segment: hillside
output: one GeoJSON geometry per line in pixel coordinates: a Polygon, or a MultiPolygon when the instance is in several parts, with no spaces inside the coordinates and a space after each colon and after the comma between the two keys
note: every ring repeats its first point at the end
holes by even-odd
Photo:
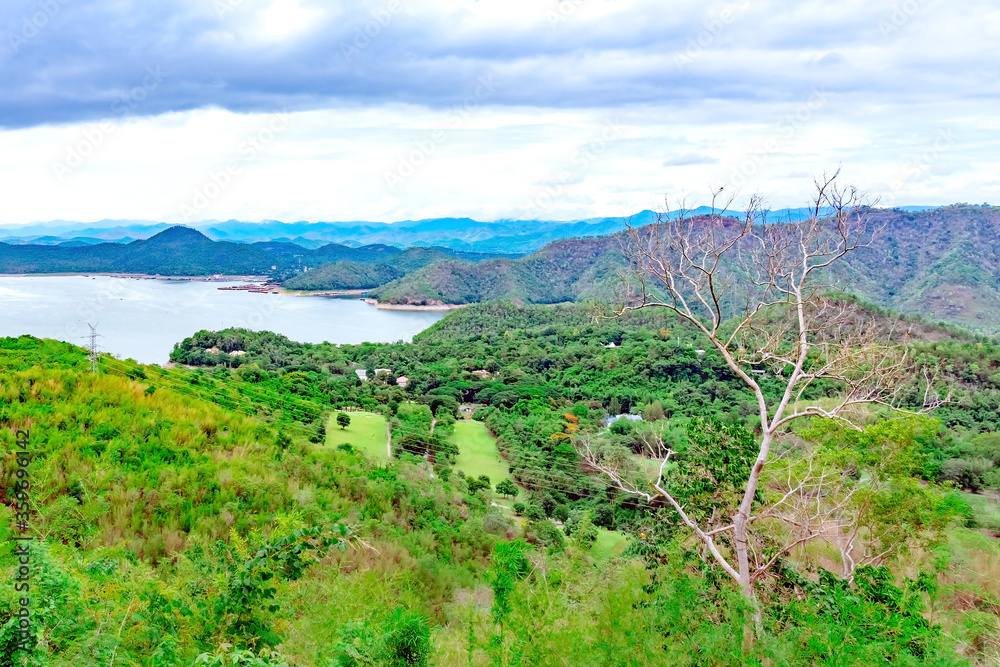
{"type": "MultiPolygon", "coordinates": [[[[989,335],[1000,334],[1000,243],[1000,208],[972,206],[953,206],[924,211],[876,211],[875,223],[884,226],[873,245],[848,256],[833,277],[838,289],[857,295],[880,306],[966,327],[973,331],[989,335]]],[[[531,255],[515,261],[493,261],[472,265],[452,260],[431,265],[372,291],[372,295],[382,302],[401,303],[443,302],[460,304],[493,299],[511,299],[535,303],[612,298],[616,274],[625,264],[616,237],[600,237],[590,239],[558,241],[531,255]]]]}
{"type": "Polygon", "coordinates": [[[268,275],[277,261],[274,255],[252,245],[213,241],[197,231],[182,227],[172,227],[148,239],[135,241],[127,244],[111,243],[74,247],[0,244],[0,273],[118,272],[169,275],[206,275],[219,274],[268,275]]]}
{"type": "Polygon", "coordinates": [[[877,212],[875,222],[886,226],[875,245],[849,256],[838,276],[845,287],[882,306],[964,326],[974,331],[995,335],[1000,332],[1000,230],[1000,208],[979,206],[951,206],[919,213],[877,212]]]}
{"type": "MultiPolygon", "coordinates": [[[[300,290],[360,289],[370,289],[390,282],[436,262],[451,260],[474,263],[497,258],[494,254],[467,253],[436,247],[415,247],[404,250],[378,245],[356,249],[338,246],[348,251],[342,254],[355,259],[344,261],[332,261],[322,264],[316,268],[296,275],[283,283],[286,288],[300,290]],[[386,249],[377,252],[370,249],[386,249]]],[[[331,255],[328,250],[336,244],[330,244],[304,256],[312,263],[331,255]]]]}
{"type": "MultiPolygon", "coordinates": [[[[859,438],[815,426],[801,431],[786,454],[803,464],[806,446],[831,452],[824,470],[853,487],[879,510],[866,519],[866,544],[903,544],[898,558],[857,569],[850,585],[825,540],[790,554],[769,578],[761,607],[766,629],[755,646],[734,654],[733,641],[747,626],[742,604],[658,507],[619,493],[581,463],[572,442],[592,440],[633,460],[653,430],[665,434],[691,466],[699,429],[752,425],[750,396],[714,353],[696,354],[692,327],[659,310],[595,320],[593,308],[574,304],[552,307],[490,303],[457,310],[409,344],[301,345],[273,333],[242,330],[202,332],[176,345],[173,359],[202,368],[142,366],[104,356],[92,375],[84,349],[28,337],[0,341],[0,443],[13,450],[15,428],[30,428],[33,663],[57,667],[246,665],[252,667],[442,666],[509,664],[511,655],[538,666],[746,664],[747,650],[756,664],[821,664],[833,654],[841,665],[991,665],[997,660],[997,528],[967,503],[943,481],[971,489],[1000,484],[1000,445],[995,438],[1000,356],[995,348],[932,325],[920,329],[921,354],[946,359],[951,373],[969,383],[939,422],[912,418],[868,422],[859,438]],[[496,447],[520,489],[515,503],[491,480],[464,474],[456,423],[462,402],[474,402],[483,447],[496,447]],[[395,456],[368,459],[355,445],[372,434],[359,422],[339,426],[331,410],[359,408],[385,416],[395,456]],[[354,368],[392,368],[392,375],[359,383],[354,368]],[[623,411],[644,415],[645,421],[605,426],[604,419],[623,411]],[[602,546],[610,539],[629,546],[619,557],[602,546]],[[411,379],[404,389],[392,381],[402,372],[411,379]],[[217,351],[245,350],[238,358],[217,351]]],[[[21,664],[13,629],[18,600],[9,586],[0,598],[0,664],[21,664]]],[[[14,534],[15,499],[9,490],[0,504],[5,539],[14,534]]],[[[688,511],[714,511],[712,494],[692,496],[688,511]]],[[[18,566],[9,551],[0,557],[0,574],[12,580],[18,566]]],[[[768,493],[783,491],[784,473],[780,467],[767,477],[768,493]]],[[[10,454],[1,461],[6,479],[14,479],[19,459],[10,454]]],[[[820,401],[832,388],[815,387],[805,398],[820,401]]],[[[769,376],[765,391],[777,396],[781,383],[769,376]]],[[[809,510],[824,498],[808,496],[809,510]]]]}
{"type": "Polygon", "coordinates": [[[589,239],[573,239],[556,242],[526,257],[515,260],[490,260],[473,264],[454,260],[434,263],[371,292],[371,296],[382,302],[397,303],[415,303],[438,302],[461,304],[504,299],[527,303],[553,303],[591,299],[606,300],[612,298],[617,272],[624,267],[624,259],[617,240],[611,236],[589,239]]]}

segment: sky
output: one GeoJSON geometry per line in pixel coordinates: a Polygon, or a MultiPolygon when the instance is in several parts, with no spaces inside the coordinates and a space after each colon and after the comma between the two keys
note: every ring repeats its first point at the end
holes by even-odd
{"type": "Polygon", "coordinates": [[[836,169],[885,206],[1000,202],[1000,48],[1000,6],[989,0],[690,1],[620,0],[387,0],[348,2],[309,0],[4,0],[0,13],[0,226],[38,221],[124,219],[185,223],[209,219],[345,221],[469,216],[478,219],[578,219],[709,202],[709,192],[763,193],[774,208],[805,205],[815,177],[836,169]]]}

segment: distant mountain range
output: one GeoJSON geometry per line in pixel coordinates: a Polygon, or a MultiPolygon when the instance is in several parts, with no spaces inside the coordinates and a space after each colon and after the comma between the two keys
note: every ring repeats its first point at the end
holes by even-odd
{"type": "MultiPolygon", "coordinates": [[[[884,226],[874,246],[851,253],[839,264],[833,277],[837,287],[886,308],[962,326],[973,331],[994,336],[1000,332],[1000,207],[958,205],[921,211],[881,210],[874,212],[874,222],[884,226]]],[[[494,259],[471,264],[452,259],[433,263],[373,290],[370,295],[385,303],[464,303],[500,299],[545,303],[612,297],[618,272],[626,266],[618,239],[610,236],[590,239],[558,241],[520,260],[494,259]]]]}
{"type": "Polygon", "coordinates": [[[445,248],[413,248],[405,251],[393,246],[374,244],[355,248],[333,243],[311,250],[290,242],[238,243],[212,240],[197,230],[179,226],[161,231],[151,238],[127,243],[105,242],[96,244],[42,245],[0,243],[0,273],[15,274],[56,273],[130,273],[169,276],[242,275],[287,279],[299,273],[303,279],[314,274],[305,270],[314,267],[338,267],[355,277],[350,289],[375,285],[360,285],[362,266],[392,267],[377,284],[382,284],[435,261],[454,258],[469,262],[501,257],[495,254],[466,253],[445,248]]]}
{"type": "MultiPolygon", "coordinates": [[[[625,223],[621,217],[571,223],[540,223],[533,232],[527,222],[478,223],[459,220],[424,221],[376,227],[372,235],[393,243],[374,243],[358,246],[330,242],[311,248],[284,238],[250,242],[217,241],[201,231],[183,227],[170,227],[145,240],[91,243],[72,237],[57,245],[0,243],[0,273],[98,272],[173,275],[256,275],[277,278],[294,290],[371,289],[370,295],[382,302],[402,304],[458,304],[497,299],[542,303],[612,298],[619,271],[626,265],[616,235],[625,223]],[[465,233],[492,233],[501,230],[507,235],[462,242],[467,247],[530,247],[546,235],[586,232],[551,242],[529,254],[476,252],[446,246],[465,233]],[[418,237],[437,246],[414,246],[402,251],[396,244],[418,237]]],[[[919,210],[876,210],[874,216],[884,227],[876,245],[853,253],[840,263],[833,276],[839,288],[884,307],[966,327],[978,333],[1000,335],[1000,211],[1000,207],[957,205],[919,210]]],[[[651,221],[653,213],[647,211],[634,217],[636,223],[651,221]]],[[[123,224],[118,229],[137,234],[137,230],[123,224]]],[[[795,210],[784,212],[789,219],[797,219],[795,210]]],[[[231,230],[241,230],[243,223],[232,223],[231,230]]],[[[226,222],[215,231],[227,231],[226,222]]]]}
{"type": "MultiPolygon", "coordinates": [[[[390,223],[376,222],[292,222],[266,221],[254,223],[239,221],[203,221],[186,225],[200,231],[211,240],[245,243],[268,242],[293,243],[305,249],[317,249],[332,242],[352,247],[379,244],[397,247],[442,247],[465,252],[516,254],[531,253],[556,240],[607,235],[623,230],[627,221],[645,225],[658,215],[651,211],[643,211],[631,217],[607,217],[571,221],[519,220],[478,221],[468,218],[444,218],[390,223]]],[[[0,242],[11,244],[54,245],[71,247],[109,242],[125,243],[135,240],[147,239],[173,226],[166,223],[140,220],[103,220],[92,224],[58,220],[15,227],[0,228],[0,242]]],[[[783,209],[771,212],[771,216],[799,220],[809,214],[808,209],[783,209]]],[[[702,215],[711,212],[707,206],[685,212],[690,215],[702,215]]],[[[925,210],[933,207],[910,207],[906,210],[925,210]]]]}

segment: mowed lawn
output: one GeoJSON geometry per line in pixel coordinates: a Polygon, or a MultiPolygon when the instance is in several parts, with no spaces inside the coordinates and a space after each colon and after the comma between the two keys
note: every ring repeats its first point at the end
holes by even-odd
{"type": "MultiPolygon", "coordinates": [[[[488,476],[493,486],[502,480],[510,478],[509,465],[500,456],[494,440],[483,423],[472,420],[459,420],[455,425],[453,440],[459,451],[455,466],[455,470],[462,470],[467,476],[478,477],[482,475],[488,476]]],[[[504,502],[509,499],[499,498],[497,502],[504,502]]]]}
{"type": "Polygon", "coordinates": [[[609,530],[597,527],[597,538],[592,549],[592,554],[599,560],[606,560],[612,557],[620,556],[627,546],[627,538],[619,532],[609,530]]]}
{"type": "Polygon", "coordinates": [[[379,414],[364,412],[347,412],[352,422],[344,431],[336,424],[336,413],[332,415],[327,425],[326,445],[335,447],[341,444],[350,444],[368,456],[382,460],[388,460],[386,422],[383,416],[379,414]]]}

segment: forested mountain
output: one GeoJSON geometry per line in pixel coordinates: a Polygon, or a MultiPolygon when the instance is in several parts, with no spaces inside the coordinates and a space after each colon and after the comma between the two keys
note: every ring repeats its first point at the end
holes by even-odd
{"type": "Polygon", "coordinates": [[[495,256],[433,248],[416,248],[409,251],[386,245],[372,245],[355,248],[333,243],[311,250],[290,242],[265,242],[250,244],[212,240],[196,230],[180,226],[167,229],[148,239],[124,243],[44,245],[15,245],[0,243],[0,273],[103,272],[201,276],[219,274],[288,277],[308,268],[328,263],[347,261],[350,270],[363,275],[365,265],[391,263],[400,270],[375,284],[381,284],[438,259],[453,257],[474,261],[495,256]]]}
{"type": "MultiPolygon", "coordinates": [[[[1000,243],[1000,209],[982,206],[952,206],[920,212],[874,211],[874,225],[881,228],[873,245],[848,255],[838,266],[833,279],[838,289],[864,297],[877,305],[956,324],[993,335],[1000,333],[1000,243]]],[[[372,291],[372,295],[381,301],[395,303],[467,303],[493,299],[516,299],[524,302],[545,303],[611,297],[617,273],[626,266],[617,237],[603,237],[591,239],[558,241],[520,260],[483,262],[474,266],[453,260],[431,265],[372,291]]]]}
{"type": "Polygon", "coordinates": [[[1000,208],[981,206],[951,206],[919,213],[877,212],[874,217],[875,223],[885,225],[875,244],[846,257],[837,274],[843,286],[883,306],[965,326],[973,330],[995,334],[1000,333],[1000,241],[1000,208]]]}
{"type": "Polygon", "coordinates": [[[372,291],[371,296],[383,302],[396,303],[473,303],[486,300],[509,299],[527,303],[552,303],[594,299],[607,301],[612,298],[618,272],[626,266],[616,237],[599,237],[591,239],[571,239],[554,243],[526,257],[515,260],[491,260],[473,264],[454,260],[435,263],[372,291]]]}
{"type": "Polygon", "coordinates": [[[134,241],[128,244],[110,243],[76,247],[0,244],[0,273],[112,272],[169,275],[205,275],[220,274],[269,275],[277,261],[276,257],[267,251],[252,245],[212,241],[197,231],[182,227],[174,227],[163,231],[149,239],[134,241]]]}
{"type": "MultiPolygon", "coordinates": [[[[190,225],[211,239],[246,243],[267,242],[293,242],[303,247],[315,248],[331,242],[356,247],[367,245],[381,245],[429,247],[444,247],[455,251],[506,254],[523,254],[532,252],[553,241],[565,238],[605,235],[624,229],[626,217],[606,217],[569,221],[533,220],[515,220],[479,221],[468,218],[447,218],[390,222],[291,222],[267,221],[252,223],[234,220],[194,222],[190,225]]],[[[7,233],[0,227],[0,242],[9,238],[9,243],[33,243],[44,237],[67,240],[76,236],[87,236],[95,239],[116,240],[123,237],[147,238],[168,227],[162,223],[134,221],[105,221],[101,223],[87,224],[57,221],[11,228],[7,233]]],[[[636,223],[651,221],[655,215],[650,211],[643,211],[630,218],[636,223]]]]}
{"type": "MultiPolygon", "coordinates": [[[[309,290],[350,289],[369,289],[383,285],[436,262],[455,260],[463,265],[497,258],[497,254],[467,253],[436,247],[413,247],[402,251],[388,246],[366,246],[357,250],[343,246],[338,247],[355,252],[353,260],[334,261],[322,264],[317,268],[299,274],[284,282],[284,286],[290,289],[309,290]],[[387,249],[375,256],[369,249],[387,249]],[[369,256],[359,258],[367,251],[369,256]]],[[[327,255],[318,254],[335,245],[331,244],[312,252],[308,257],[314,263],[327,255]]]]}

